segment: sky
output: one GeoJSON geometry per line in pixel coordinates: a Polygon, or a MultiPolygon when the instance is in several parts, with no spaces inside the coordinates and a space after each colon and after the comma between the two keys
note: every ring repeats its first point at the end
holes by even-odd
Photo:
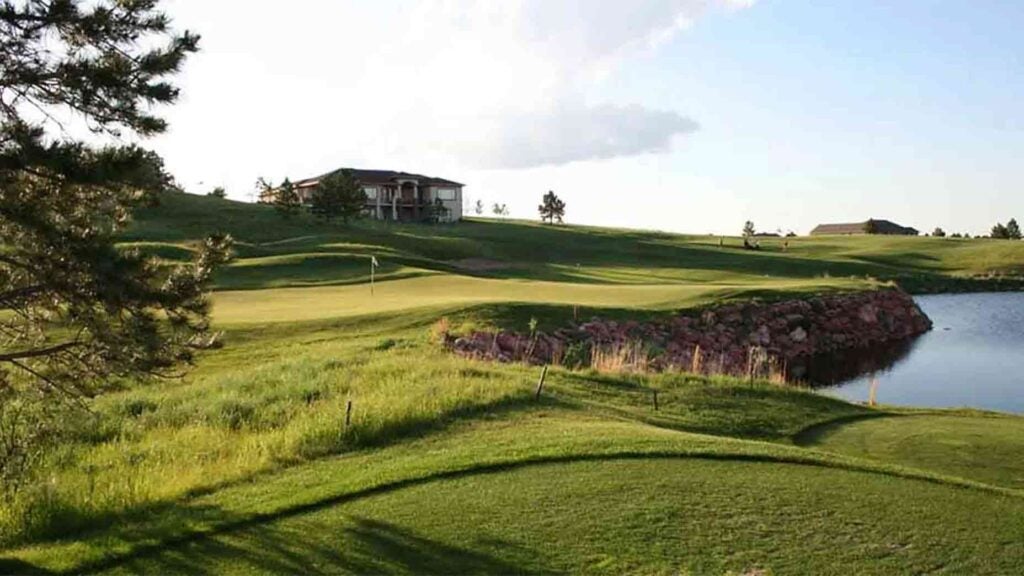
{"type": "Polygon", "coordinates": [[[984,233],[997,221],[1023,217],[1024,87],[1024,2],[984,0],[941,1],[600,0],[313,0],[225,2],[166,0],[164,7],[177,27],[202,34],[201,52],[191,57],[179,78],[181,101],[162,112],[171,130],[149,142],[186,190],[200,193],[222,185],[233,199],[250,200],[257,177],[301,179],[341,167],[395,169],[465,182],[467,202],[505,203],[514,218],[536,218],[541,195],[551,189],[567,202],[567,222],[696,233],[737,234],[748,219],[761,230],[807,232],[818,223],[885,218],[926,231],[984,233]]]}

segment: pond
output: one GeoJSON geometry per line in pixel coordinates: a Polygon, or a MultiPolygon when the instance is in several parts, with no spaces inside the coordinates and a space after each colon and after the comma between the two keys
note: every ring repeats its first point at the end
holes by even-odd
{"type": "Polygon", "coordinates": [[[934,323],[934,330],[913,340],[879,348],[810,359],[802,369],[806,371],[806,378],[814,387],[824,387],[826,393],[861,403],[868,400],[873,380],[877,380],[876,399],[883,404],[929,407],[968,407],[1024,414],[1024,293],[981,293],[919,296],[915,300],[934,323]]]}

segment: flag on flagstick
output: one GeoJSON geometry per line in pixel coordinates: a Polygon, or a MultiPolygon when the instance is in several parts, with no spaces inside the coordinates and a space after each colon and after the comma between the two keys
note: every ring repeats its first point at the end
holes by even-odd
{"type": "Polygon", "coordinates": [[[370,285],[371,293],[371,297],[374,292],[374,284],[375,268],[379,267],[379,263],[375,256],[371,256],[371,271],[370,269],[371,277],[370,285]]]}

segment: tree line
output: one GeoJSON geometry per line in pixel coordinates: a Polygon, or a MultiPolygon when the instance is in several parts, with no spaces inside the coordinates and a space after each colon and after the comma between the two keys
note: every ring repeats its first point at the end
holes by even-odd
{"type": "MultiPolygon", "coordinates": [[[[1019,225],[1015,219],[1012,218],[1005,224],[997,222],[991,229],[989,236],[978,236],[975,238],[984,239],[997,239],[1018,240],[1022,240],[1022,233],[1019,225]]],[[[946,231],[942,227],[937,227],[931,232],[931,236],[936,237],[964,238],[968,239],[972,238],[970,234],[955,233],[947,235],[946,231]]]]}
{"type": "Polygon", "coordinates": [[[997,223],[992,227],[990,237],[994,239],[999,239],[1022,240],[1022,233],[1020,227],[1015,219],[1010,219],[1005,225],[1001,223],[997,223]]]}

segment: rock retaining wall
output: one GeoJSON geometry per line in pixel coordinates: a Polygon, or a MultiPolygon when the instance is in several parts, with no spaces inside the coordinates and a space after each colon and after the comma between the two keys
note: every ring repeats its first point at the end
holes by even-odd
{"type": "Polygon", "coordinates": [[[594,350],[637,348],[637,342],[643,346],[645,369],[691,371],[695,368],[702,372],[732,374],[750,374],[752,353],[785,364],[793,359],[842,350],[866,347],[908,338],[928,331],[932,324],[909,295],[900,290],[886,289],[877,291],[837,294],[789,301],[736,303],[677,315],[651,322],[615,321],[595,318],[588,322],[547,333],[526,334],[509,331],[477,332],[459,337],[448,335],[447,345],[459,355],[502,361],[566,364],[571,366],[590,365],[594,350]]]}

